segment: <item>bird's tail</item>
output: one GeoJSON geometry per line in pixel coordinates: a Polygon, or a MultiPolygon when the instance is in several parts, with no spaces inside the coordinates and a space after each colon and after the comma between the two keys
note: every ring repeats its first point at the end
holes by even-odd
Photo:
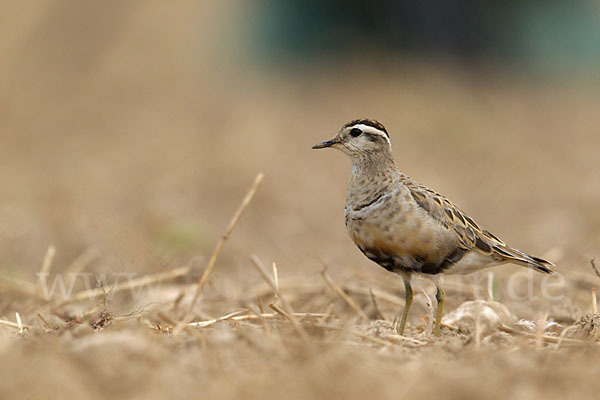
{"type": "Polygon", "coordinates": [[[498,245],[500,246],[494,246],[495,253],[499,255],[504,259],[502,261],[511,262],[530,268],[539,272],[550,274],[554,272],[552,268],[556,266],[553,263],[544,259],[524,253],[516,249],[506,246],[498,245]]]}

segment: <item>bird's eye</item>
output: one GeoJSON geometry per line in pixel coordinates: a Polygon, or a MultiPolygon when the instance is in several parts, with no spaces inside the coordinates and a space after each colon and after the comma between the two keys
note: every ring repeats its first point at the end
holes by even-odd
{"type": "Polygon", "coordinates": [[[353,137],[358,137],[363,132],[358,128],[354,128],[350,131],[350,135],[353,137]]]}

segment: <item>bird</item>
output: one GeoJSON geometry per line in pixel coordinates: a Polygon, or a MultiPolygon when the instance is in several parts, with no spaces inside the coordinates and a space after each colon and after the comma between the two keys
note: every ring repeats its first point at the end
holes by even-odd
{"type": "Polygon", "coordinates": [[[411,281],[413,275],[423,276],[433,281],[436,287],[436,298],[437,304],[434,334],[439,337],[445,297],[439,276],[443,274],[468,274],[485,268],[508,263],[524,266],[542,273],[551,274],[555,264],[542,258],[530,255],[509,246],[502,240],[482,227],[447,198],[410,178],[395,165],[390,137],[383,124],[373,119],[355,119],[343,125],[334,138],[314,145],[313,149],[333,148],[344,152],[352,161],[352,169],[347,189],[344,214],[346,228],[352,240],[366,257],[385,269],[402,277],[405,289],[405,305],[394,321],[393,328],[403,336],[409,310],[413,300],[413,291],[411,281]]]}

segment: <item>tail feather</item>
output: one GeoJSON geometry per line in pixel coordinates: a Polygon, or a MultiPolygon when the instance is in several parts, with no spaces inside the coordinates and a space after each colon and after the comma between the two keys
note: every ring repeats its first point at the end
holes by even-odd
{"type": "Polygon", "coordinates": [[[552,267],[556,266],[551,262],[536,256],[529,255],[516,249],[506,246],[494,246],[495,253],[500,256],[501,256],[504,261],[511,262],[536,270],[536,271],[549,274],[554,272],[552,267]]]}

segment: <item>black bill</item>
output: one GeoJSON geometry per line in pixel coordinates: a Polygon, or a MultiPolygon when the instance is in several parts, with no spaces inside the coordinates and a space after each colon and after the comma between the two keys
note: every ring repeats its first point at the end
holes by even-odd
{"type": "Polygon", "coordinates": [[[334,139],[331,139],[317,144],[312,147],[312,149],[320,149],[330,147],[338,143],[338,141],[334,139]]]}

